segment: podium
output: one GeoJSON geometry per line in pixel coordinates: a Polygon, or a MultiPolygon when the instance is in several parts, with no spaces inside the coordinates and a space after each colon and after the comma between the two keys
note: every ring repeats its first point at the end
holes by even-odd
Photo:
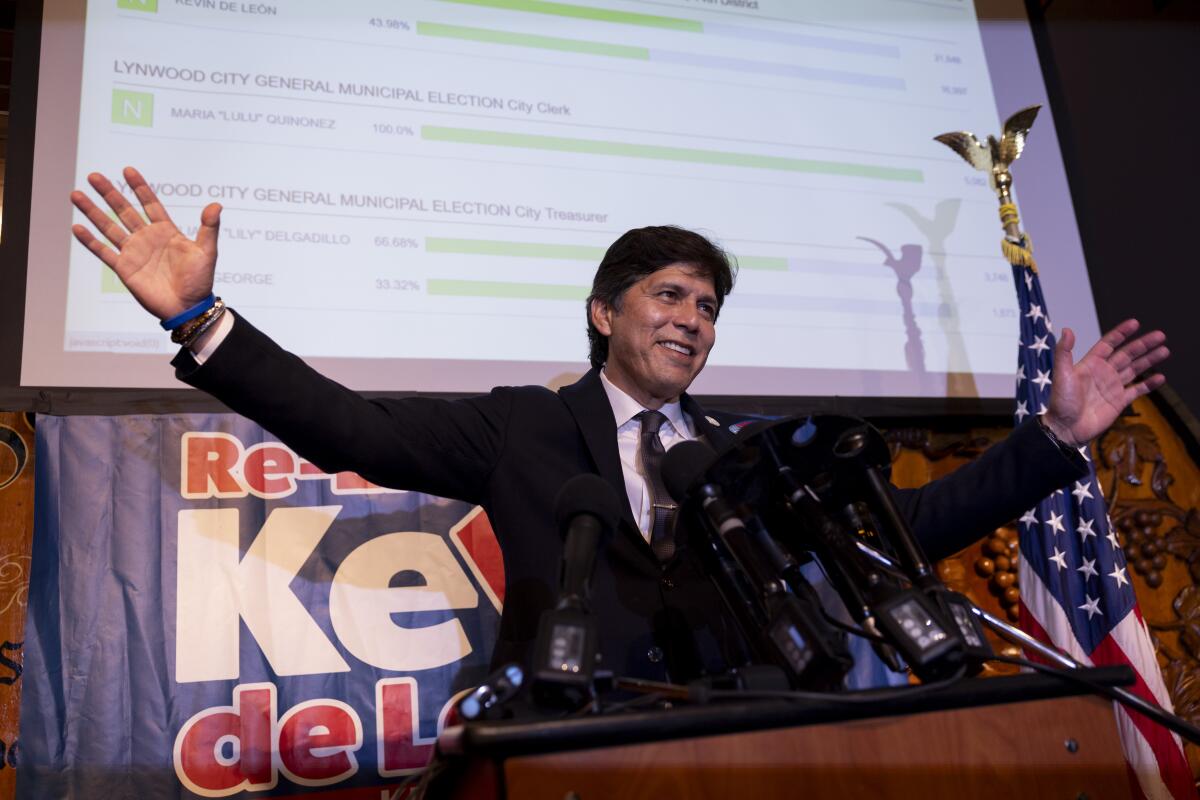
{"type": "MultiPolygon", "coordinates": [[[[1081,694],[1082,688],[1043,675],[1026,674],[964,681],[932,691],[893,693],[874,702],[872,693],[861,693],[862,701],[725,701],[708,705],[539,722],[488,722],[448,728],[438,740],[451,780],[442,786],[447,796],[576,800],[599,798],[746,798],[771,797],[835,798],[878,797],[901,798],[1132,798],[1129,772],[1121,753],[1111,701],[1081,694]]],[[[1126,667],[1080,670],[1091,681],[1108,685],[1128,685],[1134,676],[1126,667]]]]}

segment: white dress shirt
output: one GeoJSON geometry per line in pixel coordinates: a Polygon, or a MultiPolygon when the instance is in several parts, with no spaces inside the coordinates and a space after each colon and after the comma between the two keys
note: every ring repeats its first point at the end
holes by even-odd
{"type": "MultiPolygon", "coordinates": [[[[617,442],[627,496],[636,522],[644,538],[649,542],[652,531],[653,521],[651,495],[647,479],[642,472],[638,456],[642,423],[635,417],[647,409],[610,381],[602,369],[600,375],[602,384],[612,407],[617,425],[617,442]]],[[[680,442],[696,438],[694,425],[689,415],[683,412],[679,402],[663,405],[660,410],[667,420],[658,431],[665,451],[680,442]]]]}
{"type": "Polygon", "coordinates": [[[212,355],[228,335],[234,323],[234,315],[228,308],[215,325],[213,331],[204,347],[198,350],[192,350],[192,355],[198,366],[203,364],[212,355]]]}

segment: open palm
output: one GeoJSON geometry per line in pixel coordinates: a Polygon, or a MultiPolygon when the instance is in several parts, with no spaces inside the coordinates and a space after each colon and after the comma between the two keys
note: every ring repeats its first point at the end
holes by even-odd
{"type": "Polygon", "coordinates": [[[95,173],[88,176],[89,183],[116,215],[115,221],[80,191],[71,192],[72,202],[112,246],[94,235],[86,225],[77,224],[71,228],[76,238],[111,269],[143,307],[160,319],[167,319],[198,303],[211,293],[217,257],[220,205],[213,203],[203,209],[196,240],[191,240],[177,228],[151,188],[137,170],[129,166],[123,171],[126,181],[137,197],[145,213],[144,218],[105,176],[95,173]]]}
{"type": "Polygon", "coordinates": [[[1139,375],[1167,358],[1170,352],[1164,345],[1166,337],[1160,330],[1132,338],[1139,328],[1139,322],[1129,319],[1107,332],[1078,363],[1073,362],[1072,352],[1076,337],[1070,328],[1065,328],[1056,348],[1052,387],[1045,423],[1062,441],[1076,445],[1086,443],[1107,430],[1133,400],[1164,384],[1166,378],[1158,373],[1140,381],[1135,380],[1139,375]]]}

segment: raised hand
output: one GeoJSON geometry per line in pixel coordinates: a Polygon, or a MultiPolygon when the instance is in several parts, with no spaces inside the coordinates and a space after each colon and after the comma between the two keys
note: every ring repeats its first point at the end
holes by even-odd
{"type": "Polygon", "coordinates": [[[76,224],[71,228],[75,237],[114,272],[141,305],[161,320],[173,317],[204,299],[211,293],[215,271],[221,206],[214,202],[201,211],[200,227],[195,240],[191,240],[178,229],[149,185],[136,169],[128,166],[123,172],[126,181],[137,197],[145,213],[145,219],[105,176],[95,172],[88,176],[89,184],[114,212],[119,221],[114,221],[78,189],[70,194],[72,202],[112,246],[96,237],[86,225],[76,224]]]}
{"type": "Polygon", "coordinates": [[[1063,442],[1076,446],[1084,444],[1107,430],[1126,407],[1136,398],[1146,394],[1166,383],[1163,375],[1155,374],[1135,383],[1136,377],[1169,357],[1169,350],[1164,345],[1166,337],[1160,330],[1132,338],[1140,326],[1136,320],[1129,319],[1107,332],[1078,363],[1074,363],[1071,351],[1075,342],[1073,330],[1065,328],[1057,344],[1048,409],[1043,418],[1044,423],[1063,442]]]}

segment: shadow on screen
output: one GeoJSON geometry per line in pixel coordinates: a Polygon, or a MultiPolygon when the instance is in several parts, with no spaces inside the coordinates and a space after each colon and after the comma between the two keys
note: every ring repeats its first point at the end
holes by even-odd
{"type": "MultiPolygon", "coordinates": [[[[913,206],[902,203],[886,203],[906,217],[926,239],[925,248],[933,265],[941,309],[957,309],[957,302],[947,270],[946,242],[955,229],[962,201],[956,197],[938,202],[931,217],[926,217],[913,206]]],[[[949,315],[940,312],[937,316],[947,343],[946,363],[934,371],[947,373],[945,395],[949,397],[977,397],[979,393],[970,364],[964,340],[958,325],[958,315],[952,311],[949,315]]]]}

